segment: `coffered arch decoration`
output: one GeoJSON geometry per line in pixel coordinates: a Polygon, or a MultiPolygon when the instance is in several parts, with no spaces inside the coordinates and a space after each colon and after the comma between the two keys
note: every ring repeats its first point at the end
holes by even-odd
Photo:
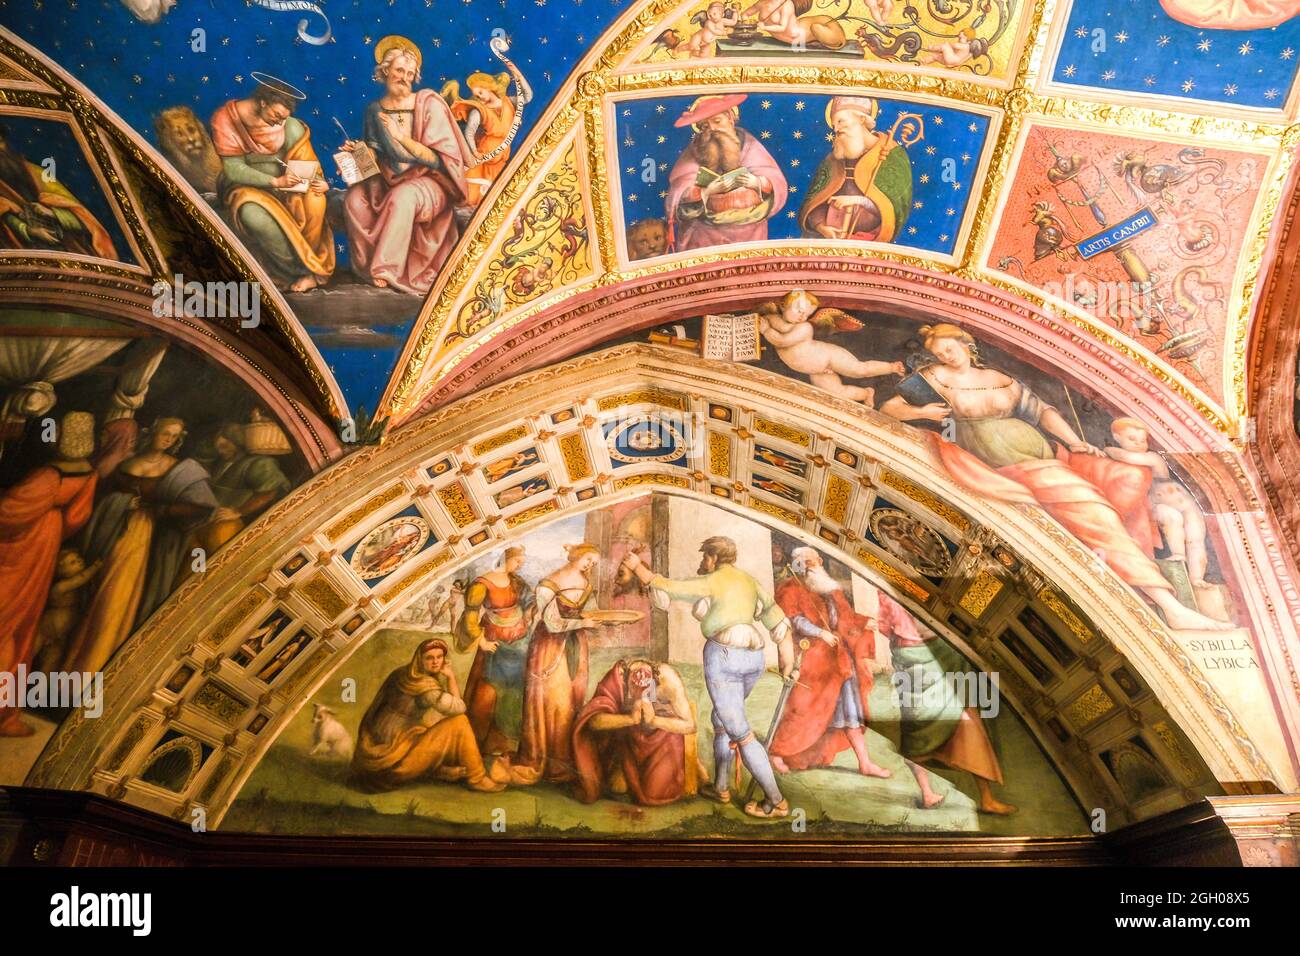
{"type": "Polygon", "coordinates": [[[62,238],[9,236],[0,252],[0,291],[8,307],[73,312],[151,325],[208,353],[262,389],[284,415],[316,465],[338,456],[337,422],[348,414],[342,395],[317,350],[266,273],[244,253],[238,240],[155,150],[71,75],[8,31],[0,27],[0,118],[12,154],[49,179],[38,205],[56,204],[65,219],[55,225],[62,238]],[[200,306],[194,286],[185,283],[202,283],[200,306]]]}
{"type": "Polygon", "coordinates": [[[1230,696],[1201,670],[1187,642],[1217,636],[1170,631],[1132,591],[1040,509],[1000,504],[970,492],[949,478],[926,434],[761,369],[723,367],[652,346],[628,345],[572,360],[446,406],[321,474],[284,500],[213,560],[206,575],[192,577],[108,665],[103,718],[66,720],[27,779],[30,785],[88,789],[181,818],[201,806],[218,822],[269,747],[311,695],[345,670],[342,664],[449,573],[559,519],[650,494],[698,502],[810,543],[900,602],[980,666],[1000,672],[1006,695],[1084,808],[1101,807],[1125,822],[1192,801],[1199,793],[1294,787],[1293,773],[1272,706],[1248,694],[1230,696]],[[943,572],[906,563],[873,528],[871,515],[884,509],[923,526],[952,546],[943,572]],[[1099,754],[1133,739],[1169,786],[1136,802],[1106,780],[1099,754]],[[420,530],[377,575],[359,574],[349,556],[377,528],[403,516],[420,530]],[[275,629],[283,660],[265,682],[236,659],[250,634],[280,613],[286,625],[275,629]],[[1038,659],[1013,637],[1023,630],[1027,607],[1070,663],[1038,659]],[[615,444],[615,432],[640,421],[671,425],[672,445],[615,444]],[[194,753],[201,763],[196,773],[171,756],[158,783],[159,748],[194,753]],[[797,465],[791,473],[769,464],[785,460],[797,465]]]}
{"type": "MultiPolygon", "coordinates": [[[[1086,10],[1065,2],[995,4],[979,19],[986,36],[978,70],[970,58],[950,66],[943,57],[880,54],[873,31],[815,42],[797,66],[768,54],[764,38],[738,38],[695,53],[674,45],[685,7],[652,1],[628,11],[576,65],[572,79],[542,117],[495,191],[497,203],[479,209],[464,256],[441,276],[423,309],[383,401],[398,422],[431,406],[466,369],[490,352],[502,357],[504,340],[546,316],[620,288],[761,259],[784,263],[799,257],[927,270],[959,282],[978,282],[1132,360],[1223,435],[1241,435],[1248,410],[1246,355],[1253,300],[1295,150],[1293,103],[1247,112],[1219,102],[1104,91],[1053,73],[1070,43],[1086,10]],[[674,236],[672,171],[686,154],[696,101],[710,97],[727,102],[744,130],[775,156],[786,186],[760,237],[737,231],[709,242],[674,236]],[[585,143],[581,183],[592,212],[586,232],[595,269],[589,276],[536,284],[529,295],[483,302],[480,276],[491,237],[520,227],[519,215],[551,162],[575,140],[585,143]],[[843,239],[819,230],[812,170],[830,161],[825,148],[833,96],[866,99],[878,129],[909,156],[908,188],[881,225],[843,239]],[[649,222],[661,222],[668,238],[647,250],[632,249],[632,231],[649,222]]],[[[521,260],[529,270],[551,256],[521,260]]]]}

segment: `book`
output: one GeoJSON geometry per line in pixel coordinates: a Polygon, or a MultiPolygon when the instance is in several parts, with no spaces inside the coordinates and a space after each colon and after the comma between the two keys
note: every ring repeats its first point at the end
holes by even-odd
{"type": "Polygon", "coordinates": [[[705,315],[702,321],[702,356],[707,359],[741,362],[760,360],[761,354],[760,321],[758,313],[705,315]]]}
{"type": "Polygon", "coordinates": [[[375,152],[369,145],[362,143],[353,150],[340,150],[333,155],[340,176],[348,187],[376,175],[380,172],[375,152]]]}
{"type": "Polygon", "coordinates": [[[309,188],[311,181],[320,178],[321,172],[318,162],[311,160],[290,160],[284,163],[287,172],[299,177],[302,181],[295,186],[284,188],[280,191],[290,193],[306,193],[309,188]]]}
{"type": "Polygon", "coordinates": [[[911,374],[902,379],[896,386],[897,394],[903,398],[908,404],[918,407],[936,403],[946,404],[944,399],[918,371],[911,374]]]}

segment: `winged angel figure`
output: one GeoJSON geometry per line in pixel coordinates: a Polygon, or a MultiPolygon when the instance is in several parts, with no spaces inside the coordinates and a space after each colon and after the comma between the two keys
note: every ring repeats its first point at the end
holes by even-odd
{"type": "Polygon", "coordinates": [[[846,384],[843,379],[865,379],[891,374],[902,376],[907,372],[903,363],[859,359],[846,348],[818,337],[862,330],[864,324],[839,309],[820,306],[819,300],[812,293],[796,288],[778,302],[768,302],[759,307],[760,331],[764,339],[776,349],[780,358],[791,370],[808,375],[813,384],[836,395],[872,406],[875,388],[846,384]]]}

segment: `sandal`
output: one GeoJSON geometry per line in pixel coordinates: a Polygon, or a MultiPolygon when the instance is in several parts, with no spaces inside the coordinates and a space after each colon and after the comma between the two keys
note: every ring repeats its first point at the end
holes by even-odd
{"type": "Polygon", "coordinates": [[[703,784],[698,791],[698,795],[711,801],[723,804],[730,804],[731,800],[731,794],[729,790],[718,791],[713,784],[703,784]]]}
{"type": "Polygon", "coordinates": [[[747,815],[760,819],[774,819],[786,817],[790,814],[788,801],[783,799],[779,804],[770,805],[765,801],[751,801],[744,806],[744,811],[747,815]]]}

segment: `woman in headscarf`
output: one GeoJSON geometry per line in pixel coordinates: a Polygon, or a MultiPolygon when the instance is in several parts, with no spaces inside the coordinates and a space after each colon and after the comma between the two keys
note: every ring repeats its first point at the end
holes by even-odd
{"type": "Polygon", "coordinates": [[[355,781],[368,791],[387,791],[420,779],[463,780],[471,789],[488,792],[503,790],[506,784],[487,773],[465,711],[465,704],[447,660],[448,645],[440,639],[429,639],[418,645],[410,662],[391,672],[362,719],[352,765],[355,781]]]}

